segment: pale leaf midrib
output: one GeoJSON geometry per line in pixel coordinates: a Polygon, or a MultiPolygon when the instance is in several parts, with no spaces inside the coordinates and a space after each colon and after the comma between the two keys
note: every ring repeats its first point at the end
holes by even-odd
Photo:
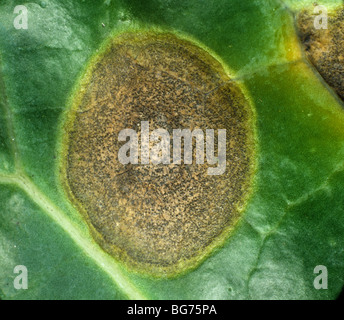
{"type": "Polygon", "coordinates": [[[15,185],[24,191],[36,205],[38,205],[51,219],[57,223],[84,252],[88,256],[93,259],[95,263],[109,275],[114,282],[129,299],[138,300],[145,300],[146,298],[123,273],[117,263],[107,254],[100,248],[89,240],[76,225],[71,222],[62,211],[53,204],[37,187],[28,177],[23,174],[18,175],[0,175],[0,184],[11,184],[15,185]]]}

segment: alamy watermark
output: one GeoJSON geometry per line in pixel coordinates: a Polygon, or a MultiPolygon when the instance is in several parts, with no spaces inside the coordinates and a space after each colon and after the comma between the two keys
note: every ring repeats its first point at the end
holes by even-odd
{"type": "MultiPolygon", "coordinates": [[[[26,266],[22,265],[17,265],[16,267],[15,265],[13,272],[14,274],[18,274],[15,278],[13,282],[14,289],[21,290],[25,289],[24,290],[28,289],[28,271],[26,266]]],[[[314,288],[317,290],[324,289],[328,289],[328,271],[326,266],[322,265],[318,265],[314,268],[313,273],[317,275],[314,279],[313,284],[314,288]]]]}
{"type": "Polygon", "coordinates": [[[22,5],[17,5],[14,9],[14,14],[16,14],[18,15],[14,18],[13,25],[15,29],[28,29],[28,10],[26,6],[22,5]]]}
{"type": "Polygon", "coordinates": [[[24,289],[24,290],[28,289],[28,271],[25,265],[16,265],[13,271],[15,273],[13,274],[18,274],[15,278],[13,284],[14,288],[18,290],[24,289]]]}
{"type": "MultiPolygon", "coordinates": [[[[24,30],[28,29],[28,10],[26,6],[22,5],[17,5],[14,9],[13,13],[17,15],[14,19],[13,24],[15,29],[24,29],[24,30]]],[[[315,29],[319,30],[322,29],[328,29],[328,11],[326,7],[322,5],[316,5],[314,8],[314,14],[316,14],[316,16],[314,20],[314,25],[315,29]]],[[[105,26],[104,24],[101,25],[105,26]]]]}
{"type": "Polygon", "coordinates": [[[317,15],[314,20],[314,25],[315,29],[319,30],[322,29],[328,29],[328,11],[326,7],[321,5],[318,5],[314,7],[314,13],[317,15]]]}
{"type": "Polygon", "coordinates": [[[315,278],[313,284],[315,289],[319,290],[322,289],[328,289],[328,271],[326,266],[322,265],[317,265],[314,269],[314,273],[317,274],[318,274],[315,278]]]}
{"type": "Polygon", "coordinates": [[[216,157],[214,144],[215,136],[214,129],[205,129],[206,141],[204,143],[204,132],[200,129],[195,129],[192,131],[189,129],[173,129],[172,138],[166,129],[159,128],[149,132],[149,121],[141,121],[141,132],[139,133],[132,129],[124,129],[119,132],[118,141],[128,141],[119,149],[118,158],[119,162],[124,165],[129,164],[139,164],[139,152],[140,154],[140,164],[175,164],[180,165],[182,161],[182,137],[184,144],[184,164],[193,164],[193,137],[196,141],[195,160],[195,164],[204,164],[204,156],[205,154],[208,165],[216,165],[216,167],[210,167],[206,170],[208,175],[222,175],[226,169],[226,129],[218,129],[218,151],[216,157]],[[171,155],[171,139],[173,147],[172,158],[171,155]],[[140,144],[140,153],[139,150],[139,135],[141,139],[140,144]],[[151,147],[149,145],[153,143],[156,143],[151,147]],[[205,146],[206,152],[204,151],[205,146]]]}

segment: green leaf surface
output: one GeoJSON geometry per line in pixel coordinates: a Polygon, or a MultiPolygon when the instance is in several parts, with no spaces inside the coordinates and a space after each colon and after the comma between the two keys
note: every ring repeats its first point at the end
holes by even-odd
{"type": "Polygon", "coordinates": [[[265,0],[173,1],[153,0],[99,1],[51,0],[22,3],[28,10],[28,30],[13,27],[15,1],[3,0],[0,4],[0,299],[335,299],[340,292],[344,279],[344,122],[343,105],[305,59],[297,38],[292,11],[308,6],[312,2],[265,0]],[[194,270],[173,279],[156,279],[129,272],[95,243],[84,220],[63,193],[58,176],[59,158],[58,141],[62,121],[71,95],[89,61],[108,37],[117,32],[140,27],[178,32],[194,39],[215,53],[232,71],[231,78],[245,86],[254,104],[257,116],[258,163],[253,194],[235,231],[224,244],[194,270]],[[28,290],[16,290],[12,284],[16,275],[12,271],[16,265],[25,265],[30,273],[28,290]],[[326,265],[329,275],[328,290],[316,290],[312,284],[316,275],[313,271],[317,265],[326,265]]]}

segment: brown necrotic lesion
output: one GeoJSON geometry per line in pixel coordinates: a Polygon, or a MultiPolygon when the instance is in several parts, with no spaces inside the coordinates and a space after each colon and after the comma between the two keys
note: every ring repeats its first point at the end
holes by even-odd
{"type": "Polygon", "coordinates": [[[151,274],[173,274],[195,264],[197,259],[218,238],[235,223],[246,200],[252,178],[253,146],[252,109],[240,88],[229,79],[221,64],[208,53],[190,42],[170,34],[128,33],[114,39],[94,65],[91,75],[82,85],[82,95],[74,109],[74,118],[68,129],[68,144],[66,162],[66,188],[71,198],[83,213],[93,232],[94,237],[103,248],[130,267],[151,274]],[[122,165],[118,160],[118,152],[123,143],[117,140],[119,132],[124,129],[132,129],[138,132],[138,140],[140,145],[140,121],[149,121],[150,130],[164,128],[173,136],[173,129],[215,129],[227,129],[226,152],[227,165],[224,175],[212,176],[207,174],[208,165],[194,164],[132,164],[122,165]]]}
{"type": "Polygon", "coordinates": [[[329,12],[328,16],[327,27],[326,29],[316,28],[314,22],[317,16],[308,10],[304,10],[298,15],[297,22],[301,42],[303,44],[306,55],[311,62],[328,85],[332,87],[342,100],[344,100],[344,9],[342,8],[334,12],[329,12]]]}

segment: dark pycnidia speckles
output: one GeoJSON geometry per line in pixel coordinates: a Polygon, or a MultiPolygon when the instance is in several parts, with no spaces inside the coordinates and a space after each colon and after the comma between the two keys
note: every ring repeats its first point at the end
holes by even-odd
{"type": "Polygon", "coordinates": [[[128,33],[115,38],[97,60],[87,80],[82,84],[74,111],[74,116],[68,128],[68,143],[66,159],[66,184],[72,200],[84,214],[96,240],[104,249],[127,265],[151,274],[172,274],[194,265],[199,259],[236,221],[245,202],[252,176],[253,158],[253,135],[251,107],[240,88],[229,79],[221,64],[202,48],[171,34],[139,33],[128,33]],[[123,165],[118,160],[118,152],[123,143],[117,140],[119,132],[124,129],[132,129],[138,132],[139,143],[141,121],[149,121],[150,130],[164,128],[172,135],[173,129],[215,129],[227,129],[226,149],[227,167],[224,175],[212,176],[207,174],[208,164],[132,164],[123,165]]]}

